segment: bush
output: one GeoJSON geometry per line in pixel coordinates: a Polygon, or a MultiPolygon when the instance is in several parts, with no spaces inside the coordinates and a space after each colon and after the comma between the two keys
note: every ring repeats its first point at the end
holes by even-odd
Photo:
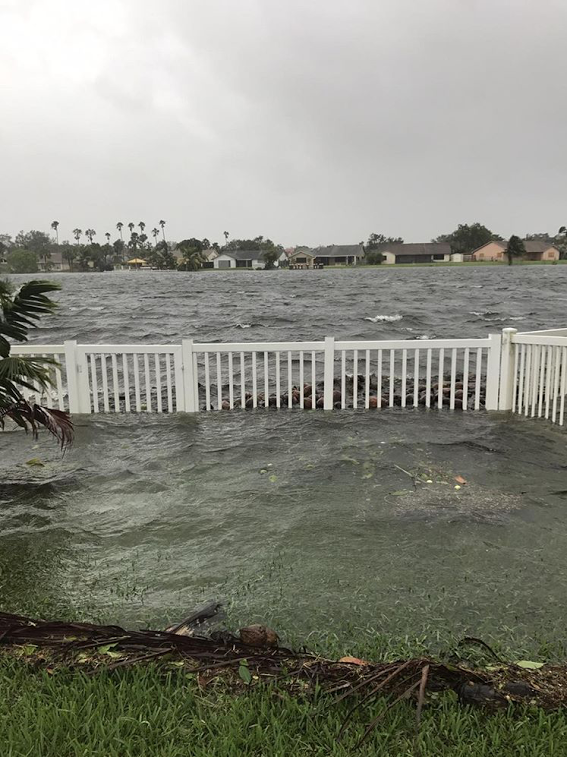
{"type": "Polygon", "coordinates": [[[382,263],[383,257],[382,253],[378,250],[368,250],[365,255],[364,260],[366,264],[371,265],[377,265],[382,263]]]}
{"type": "Polygon", "coordinates": [[[12,273],[36,273],[38,270],[38,257],[34,252],[26,250],[14,250],[7,255],[8,270],[12,273]]]}

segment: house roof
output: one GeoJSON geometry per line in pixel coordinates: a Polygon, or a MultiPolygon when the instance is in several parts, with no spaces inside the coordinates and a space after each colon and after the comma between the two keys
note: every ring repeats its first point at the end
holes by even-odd
{"type": "Polygon", "coordinates": [[[236,260],[263,260],[263,256],[264,250],[221,250],[219,255],[225,255],[231,257],[236,260]]]}
{"type": "MultiPolygon", "coordinates": [[[[556,249],[553,243],[540,240],[522,240],[527,253],[542,253],[551,248],[556,249]]],[[[494,243],[501,247],[504,252],[507,248],[508,240],[494,240],[489,242],[473,251],[474,254],[490,244],[494,243]]]]}
{"type": "Polygon", "coordinates": [[[444,243],[432,242],[430,243],[400,243],[390,244],[386,243],[378,247],[381,252],[389,252],[395,255],[427,256],[434,255],[447,255],[451,254],[451,248],[449,243],[444,243]]]}
{"type": "Polygon", "coordinates": [[[290,257],[298,255],[306,255],[310,257],[315,257],[314,250],[305,246],[301,246],[296,248],[290,253],[290,257]]]}

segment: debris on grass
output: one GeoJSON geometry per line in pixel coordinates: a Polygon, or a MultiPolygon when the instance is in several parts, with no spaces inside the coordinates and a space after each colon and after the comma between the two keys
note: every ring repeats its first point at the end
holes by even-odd
{"type": "Polygon", "coordinates": [[[367,706],[383,695],[391,698],[385,711],[382,707],[379,716],[371,717],[361,739],[362,744],[377,726],[387,710],[408,699],[416,703],[416,730],[424,707],[441,692],[453,691],[462,704],[481,705],[492,710],[508,707],[513,702],[538,706],[547,710],[567,707],[567,666],[523,660],[513,663],[502,661],[481,639],[467,638],[462,642],[486,648],[497,661],[484,667],[472,667],[468,662],[446,663],[424,657],[376,663],[347,655],[335,661],[306,651],[295,651],[279,645],[277,634],[266,626],[254,625],[241,629],[238,636],[224,630],[202,635],[204,621],[219,614],[220,606],[215,602],[205,604],[180,623],[165,630],[127,630],[118,626],[41,620],[0,612],[0,655],[48,671],[53,675],[62,670],[79,670],[91,675],[139,664],[162,663],[165,670],[196,676],[199,685],[204,686],[216,679],[235,691],[262,683],[273,682],[290,693],[304,696],[310,693],[327,696],[331,702],[352,701],[352,706],[343,724],[344,733],[354,712],[363,705],[367,706]]]}

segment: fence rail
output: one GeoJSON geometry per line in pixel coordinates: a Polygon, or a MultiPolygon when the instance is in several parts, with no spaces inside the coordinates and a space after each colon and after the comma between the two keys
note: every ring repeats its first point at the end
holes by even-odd
{"type": "Polygon", "coordinates": [[[59,345],[13,345],[12,353],[54,357],[59,364],[52,369],[53,389],[27,390],[27,396],[50,406],[79,413],[155,412],[159,413],[213,411],[264,407],[337,410],[347,408],[418,407],[458,410],[506,410],[533,417],[545,417],[563,426],[567,385],[567,328],[521,334],[513,329],[504,329],[503,334],[494,334],[482,339],[350,341],[337,341],[332,337],[310,342],[198,343],[188,339],[177,345],[80,345],[71,340],[59,345]]]}

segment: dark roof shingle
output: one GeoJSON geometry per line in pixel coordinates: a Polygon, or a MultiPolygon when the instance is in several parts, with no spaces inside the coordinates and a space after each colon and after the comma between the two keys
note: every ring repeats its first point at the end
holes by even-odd
{"type": "Polygon", "coordinates": [[[337,245],[321,246],[313,249],[311,252],[316,257],[333,257],[331,258],[352,256],[359,257],[364,256],[364,250],[362,245],[356,244],[354,245],[337,245]]]}
{"type": "Polygon", "coordinates": [[[264,250],[221,250],[219,254],[222,255],[224,254],[232,257],[236,260],[263,260],[263,256],[264,250]]]}
{"type": "Polygon", "coordinates": [[[390,244],[386,243],[379,246],[380,252],[389,252],[395,255],[428,256],[433,254],[438,255],[442,254],[444,255],[451,254],[451,248],[449,243],[442,243],[432,242],[430,243],[403,243],[390,244]]]}

